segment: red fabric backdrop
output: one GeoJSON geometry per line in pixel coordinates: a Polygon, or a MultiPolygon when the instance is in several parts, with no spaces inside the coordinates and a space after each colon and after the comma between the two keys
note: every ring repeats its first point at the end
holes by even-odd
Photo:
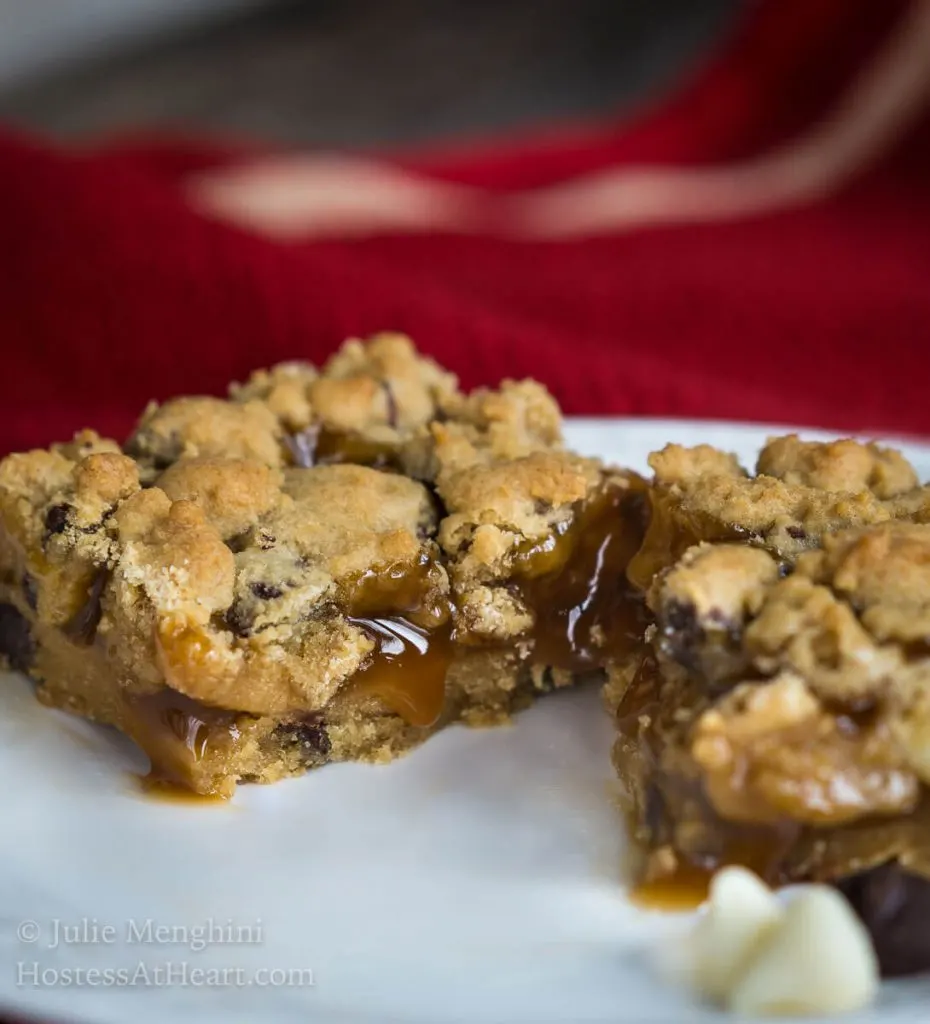
{"type": "MultiPolygon", "coordinates": [[[[344,337],[389,328],[408,332],[472,386],[508,376],[534,375],[550,385],[568,413],[673,415],[783,421],[853,430],[930,433],[930,405],[926,398],[930,303],[930,124],[926,114],[874,164],[819,201],[728,222],[681,224],[564,241],[522,241],[442,233],[280,243],[212,220],[193,210],[182,187],[189,172],[242,159],[243,152],[197,144],[111,144],[77,151],[0,131],[0,326],[4,379],[0,450],[45,444],[87,424],[122,437],[145,402],[178,392],[211,393],[260,365],[297,357],[321,361],[344,337]]],[[[692,84],[635,123],[569,127],[530,139],[398,160],[435,176],[501,191],[543,186],[598,169],[646,162],[708,167],[758,154],[783,143],[831,107],[909,5],[888,0],[772,0],[762,5],[692,84]]]]}

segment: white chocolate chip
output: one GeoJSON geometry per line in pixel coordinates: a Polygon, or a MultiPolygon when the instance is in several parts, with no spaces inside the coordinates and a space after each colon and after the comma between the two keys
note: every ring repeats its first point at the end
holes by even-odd
{"type": "Polygon", "coordinates": [[[811,886],[800,893],[788,905],[781,923],[764,941],[730,992],[727,1002],[732,1011],[749,1016],[775,1016],[834,1013],[848,1011],[865,1006],[875,997],[879,982],[877,961],[867,932],[846,901],[837,891],[823,886],[811,886]]]}
{"type": "Polygon", "coordinates": [[[753,873],[740,867],[730,867],[717,872],[711,883],[709,904],[690,937],[691,961],[693,968],[692,985],[704,996],[718,1002],[724,1001],[760,944],[780,922],[784,914],[784,909],[769,888],[753,873]]]}
{"type": "Polygon", "coordinates": [[[873,1000],[879,985],[878,963],[867,932],[845,899],[834,889],[819,885],[802,887],[785,906],[753,873],[741,868],[726,868],[716,874],[711,884],[709,905],[687,938],[663,953],[664,967],[700,995],[745,1017],[833,1014],[863,1007],[873,1000]]]}

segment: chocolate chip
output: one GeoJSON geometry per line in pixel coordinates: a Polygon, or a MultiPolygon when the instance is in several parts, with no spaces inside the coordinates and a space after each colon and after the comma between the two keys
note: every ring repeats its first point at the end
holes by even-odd
{"type": "Polygon", "coordinates": [[[225,627],[235,635],[243,638],[251,635],[254,622],[253,616],[247,611],[243,604],[237,601],[232,604],[225,614],[224,619],[225,627]]]}
{"type": "Polygon", "coordinates": [[[0,654],[6,657],[13,670],[26,672],[32,664],[35,653],[35,645],[28,621],[12,604],[0,604],[0,654]]]}
{"type": "Polygon", "coordinates": [[[281,597],[283,592],[281,588],[272,584],[259,581],[251,584],[250,589],[255,596],[261,600],[269,601],[281,597]]]}
{"type": "Polygon", "coordinates": [[[87,646],[93,642],[102,614],[102,596],[109,579],[110,574],[108,570],[100,567],[95,574],[88,588],[87,595],[85,601],[72,618],[62,627],[62,631],[73,641],[87,646]]]}
{"type": "Polygon", "coordinates": [[[387,410],[387,419],[388,425],[394,428],[398,427],[399,417],[399,412],[395,394],[392,386],[388,380],[382,380],[380,383],[385,395],[387,410]]]}
{"type": "Polygon", "coordinates": [[[888,977],[930,972],[930,879],[909,872],[896,862],[891,862],[838,882],[837,887],[846,897],[870,933],[883,976],[888,977]]]}
{"type": "Polygon", "coordinates": [[[552,510],[552,503],[543,499],[536,499],[534,502],[534,512],[539,515],[544,515],[548,513],[552,510]]]}
{"type": "Polygon", "coordinates": [[[750,666],[742,644],[743,624],[729,617],[720,608],[711,608],[701,617],[692,603],[673,599],[664,605],[659,614],[660,646],[663,653],[700,679],[710,693],[720,694],[729,690],[737,679],[747,679],[750,666]]]}
{"type": "Polygon", "coordinates": [[[314,752],[324,756],[331,752],[331,741],[327,731],[321,722],[302,724],[297,730],[296,737],[303,746],[314,752]]]}
{"type": "Polygon", "coordinates": [[[294,465],[300,468],[312,468],[316,463],[316,453],[320,432],[320,425],[314,424],[301,431],[285,436],[284,443],[290,454],[294,465]]]}
{"type": "Polygon", "coordinates": [[[46,514],[44,523],[46,534],[46,539],[51,536],[59,534],[63,532],[67,525],[69,515],[72,510],[72,506],[62,503],[50,507],[46,514]]]}
{"type": "Polygon", "coordinates": [[[667,655],[688,669],[696,669],[699,663],[699,648],[704,636],[704,631],[699,622],[695,607],[691,604],[672,599],[666,604],[661,613],[662,633],[662,647],[667,655]]]}
{"type": "Polygon", "coordinates": [[[801,541],[807,539],[808,535],[804,529],[798,526],[790,525],[786,527],[787,534],[794,539],[801,541]]]}
{"type": "Polygon", "coordinates": [[[331,742],[323,720],[319,716],[309,715],[306,719],[300,722],[283,725],[278,728],[282,741],[299,746],[307,761],[311,763],[318,763],[331,752],[331,742]]]}
{"type": "Polygon", "coordinates": [[[24,573],[21,580],[21,586],[24,598],[29,608],[33,611],[37,611],[38,597],[38,591],[35,579],[28,573],[24,573]]]}

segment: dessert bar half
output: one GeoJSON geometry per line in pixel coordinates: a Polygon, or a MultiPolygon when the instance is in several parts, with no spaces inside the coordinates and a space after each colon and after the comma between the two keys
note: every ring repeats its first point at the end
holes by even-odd
{"type": "Polygon", "coordinates": [[[559,409],[543,387],[528,380],[463,394],[454,379],[399,335],[380,335],[365,343],[350,341],[320,370],[305,364],[283,364],[232,387],[229,398],[181,397],[146,409],[125,445],[84,430],[70,442],[7,457],[0,465],[0,648],[9,665],[32,675],[41,701],[120,728],[149,755],[153,777],[205,794],[229,795],[239,781],[270,782],[334,760],[385,760],[403,752],[449,722],[494,723],[541,693],[599,673],[614,650],[642,631],[642,601],[632,595],[622,571],[643,537],[646,502],[643,481],[563,450],[559,409]]]}
{"type": "Polygon", "coordinates": [[[643,547],[631,563],[630,574],[644,590],[653,621],[640,653],[614,672],[607,692],[619,729],[613,757],[641,856],[641,877],[648,885],[670,884],[733,862],[750,866],[772,883],[822,879],[842,886],[870,927],[886,974],[930,968],[930,799],[930,491],[920,487],[913,468],[895,451],[845,440],[827,444],[805,443],[793,436],[773,439],[761,453],[755,475],[748,475],[733,457],[712,449],[668,447],[650,458],[655,475],[649,492],[653,516],[643,547]]]}

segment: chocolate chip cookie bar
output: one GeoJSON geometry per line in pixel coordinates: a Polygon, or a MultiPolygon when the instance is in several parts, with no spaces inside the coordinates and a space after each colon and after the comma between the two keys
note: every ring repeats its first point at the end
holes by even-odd
{"type": "Polygon", "coordinates": [[[841,885],[870,926],[886,974],[930,968],[930,929],[916,920],[930,896],[930,491],[920,487],[913,469],[897,452],[851,441],[817,444],[788,437],[772,440],[761,453],[755,475],[748,475],[732,456],[707,448],[669,447],[653,456],[652,523],[629,572],[644,590],[653,620],[636,660],[615,673],[607,690],[619,730],[613,757],[633,831],[642,854],[641,877],[648,885],[669,885],[732,862],[750,866],[771,883],[821,879],[841,885]]]}
{"type": "Polygon", "coordinates": [[[543,692],[601,672],[615,645],[643,627],[626,609],[630,593],[621,573],[646,528],[643,481],[563,450],[559,409],[542,386],[527,380],[464,394],[455,379],[398,335],[380,335],[367,342],[348,341],[322,369],[299,363],[277,366],[231,388],[229,398],[183,397],[148,407],[124,445],[87,431],[47,450],[10,455],[0,465],[0,650],[11,667],[33,676],[40,701],[118,727],[150,757],[153,778],[205,794],[229,796],[239,781],[271,782],[335,760],[390,760],[454,720],[483,725],[501,721],[543,692]]]}

